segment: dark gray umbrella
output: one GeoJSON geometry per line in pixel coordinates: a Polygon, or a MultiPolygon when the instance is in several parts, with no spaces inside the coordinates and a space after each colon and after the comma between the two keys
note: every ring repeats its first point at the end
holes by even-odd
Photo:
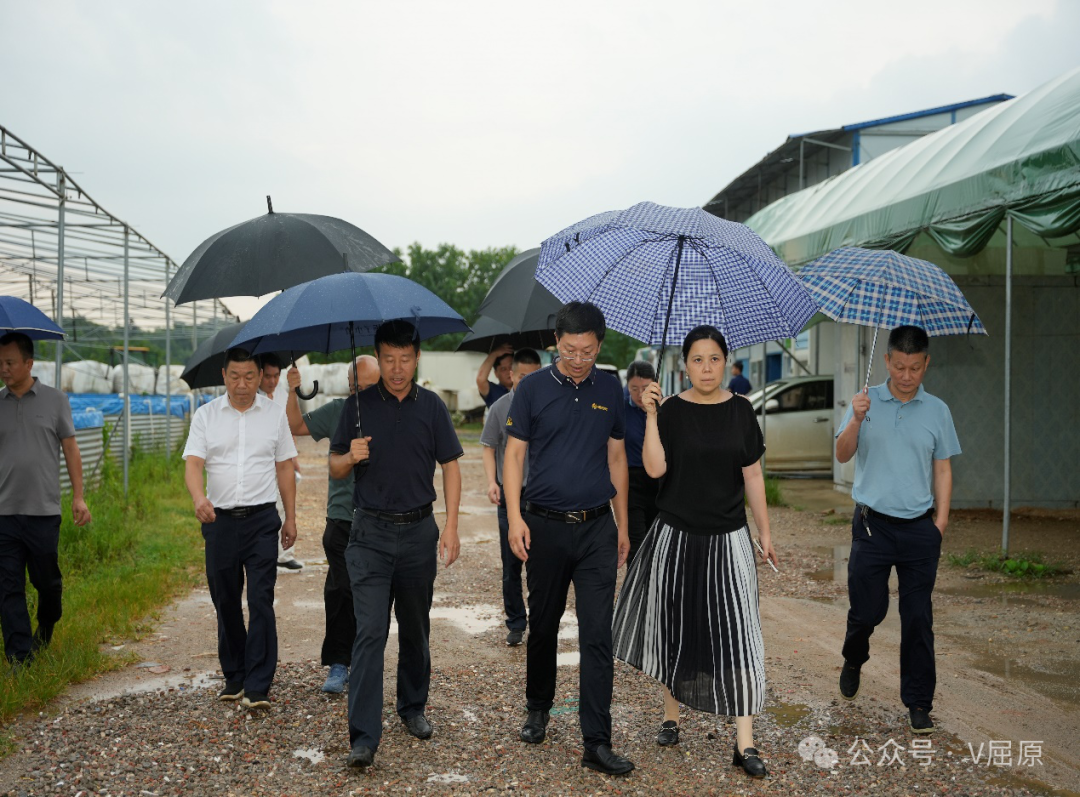
{"type": "Polygon", "coordinates": [[[392,252],[364,231],[340,219],[312,214],[274,213],[268,196],[268,213],[226,229],[208,238],[188,257],[169,283],[163,295],[178,304],[204,299],[237,296],[261,296],[324,276],[348,270],[361,273],[399,260],[392,252]]]}
{"type": "Polygon", "coordinates": [[[554,330],[556,315],[564,304],[535,280],[535,275],[540,248],[527,250],[515,257],[503,270],[492,285],[478,310],[479,314],[503,323],[515,331],[538,330],[554,330]]]}
{"type": "MultiPolygon", "coordinates": [[[[245,323],[235,323],[221,328],[210,338],[202,342],[185,364],[185,370],[180,377],[193,389],[220,386],[224,384],[222,374],[224,366],[224,354],[229,345],[244,327],[245,323]]],[[[293,352],[282,351],[274,353],[282,367],[293,359],[293,352]]],[[[303,393],[297,394],[307,398],[303,393]]]]}
{"type": "Polygon", "coordinates": [[[472,331],[461,341],[456,350],[489,353],[502,345],[509,343],[514,349],[529,348],[540,350],[555,345],[554,331],[550,329],[519,331],[497,320],[481,315],[472,325],[472,331]]]}

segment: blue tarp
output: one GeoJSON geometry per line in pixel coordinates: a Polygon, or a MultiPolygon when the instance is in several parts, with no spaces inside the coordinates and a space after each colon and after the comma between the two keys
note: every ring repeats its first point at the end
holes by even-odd
{"type": "Polygon", "coordinates": [[[74,428],[78,430],[90,428],[99,428],[103,427],[105,423],[103,413],[96,409],[85,409],[76,411],[73,408],[72,417],[74,424],[74,428]]]}
{"type": "MultiPolygon", "coordinates": [[[[123,398],[118,394],[84,394],[68,394],[73,413],[88,409],[94,409],[105,415],[120,415],[123,411],[123,398]]],[[[131,415],[166,415],[166,396],[130,396],[131,415]]],[[[186,396],[172,396],[170,414],[183,419],[190,410],[190,399],[186,396]]]]}

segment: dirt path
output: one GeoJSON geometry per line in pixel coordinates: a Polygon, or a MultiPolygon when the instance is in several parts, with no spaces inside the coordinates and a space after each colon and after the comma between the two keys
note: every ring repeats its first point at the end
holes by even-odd
{"type": "MultiPolygon", "coordinates": [[[[942,763],[914,787],[921,793],[1080,793],[1080,713],[1077,709],[1080,593],[1075,575],[1044,590],[1018,594],[992,578],[942,564],[935,600],[938,662],[935,749],[942,763]],[[1041,740],[1041,764],[992,768],[963,759],[991,741],[1010,741],[1014,760],[1021,741],[1041,740]]],[[[789,501],[806,509],[780,509],[771,514],[782,572],[759,569],[770,700],[759,734],[775,775],[759,787],[796,794],[836,788],[878,788],[880,793],[909,794],[918,771],[908,758],[907,770],[843,767],[853,759],[848,747],[865,738],[877,749],[890,739],[907,746],[910,736],[898,697],[899,624],[894,601],[888,618],[875,634],[859,700],[841,702],[836,689],[846,609],[846,589],[842,583],[843,547],[850,534],[841,516],[821,513],[849,503],[820,483],[792,482],[786,485],[789,501]],[[838,774],[799,759],[798,743],[813,732],[838,752],[843,780],[821,780],[838,774]]],[[[569,762],[556,761],[550,783],[540,758],[529,764],[515,739],[523,696],[524,648],[506,649],[503,638],[495,514],[485,497],[479,450],[473,441],[465,447],[461,562],[438,575],[432,630],[433,692],[430,709],[439,735],[457,729],[464,737],[471,768],[454,752],[444,770],[409,779],[410,747],[396,728],[379,756],[398,762],[400,778],[386,779],[390,765],[363,783],[365,789],[395,791],[393,784],[431,790],[460,787],[469,793],[483,783],[531,785],[534,793],[560,793],[584,777],[576,766],[576,723],[557,716],[551,744],[564,746],[569,762]]],[[[61,716],[70,735],[98,710],[137,714],[146,694],[165,694],[180,711],[212,712],[205,687],[217,684],[214,611],[204,586],[162,612],[154,634],[125,644],[143,663],[73,687],[46,718],[26,718],[15,725],[24,742],[0,767],[0,793],[76,793],[42,785],[59,775],[45,767],[43,741],[61,716]]],[[[344,779],[341,763],[346,749],[343,702],[331,703],[317,692],[326,671],[316,664],[323,631],[322,591],[325,565],[320,542],[325,494],[325,446],[301,440],[300,537],[296,551],[306,568],[279,576],[276,603],[283,664],[274,689],[284,725],[285,705],[309,706],[309,726],[296,732],[312,738],[311,761],[292,761],[289,778],[265,793],[306,793],[313,777],[344,779]]],[[[616,669],[615,732],[639,762],[638,789],[681,792],[670,784],[681,778],[707,778],[693,789],[710,793],[723,778],[734,778],[721,748],[717,768],[674,766],[651,742],[660,709],[655,684],[621,664],[616,669]]],[[[1079,524],[1067,517],[1018,524],[1030,547],[1059,551],[1067,558],[1080,549],[1079,524]]],[[[576,626],[568,609],[560,658],[560,711],[576,711],[576,626]]],[[[946,551],[993,547],[993,518],[958,519],[947,540],[946,551]]],[[[681,756],[703,756],[696,744],[715,745],[710,717],[688,716],[681,756]]],[[[197,771],[187,782],[190,794],[212,789],[197,771]]],[[[87,759],[97,754],[88,738],[70,748],[87,759]]],[[[387,673],[392,673],[396,646],[390,644],[387,673]]],[[[388,712],[392,722],[392,678],[388,678],[388,712]]],[[[232,719],[228,735],[248,733],[232,719]]],[[[736,778],[727,794],[750,787],[736,778]]],[[[586,789],[613,781],[583,780],[586,789]]],[[[268,774],[283,778],[284,764],[268,774]]],[[[143,771],[132,765],[135,783],[143,771]]]]}

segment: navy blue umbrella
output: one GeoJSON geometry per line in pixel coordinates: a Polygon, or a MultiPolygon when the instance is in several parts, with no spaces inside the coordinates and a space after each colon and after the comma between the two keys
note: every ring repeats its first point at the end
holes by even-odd
{"type": "Polygon", "coordinates": [[[33,305],[18,297],[4,295],[0,297],[0,336],[13,332],[23,333],[33,340],[64,340],[65,334],[61,328],[33,305]]]}

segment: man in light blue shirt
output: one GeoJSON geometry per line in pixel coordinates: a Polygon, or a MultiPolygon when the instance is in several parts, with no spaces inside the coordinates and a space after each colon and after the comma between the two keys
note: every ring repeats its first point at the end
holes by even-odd
{"type": "Polygon", "coordinates": [[[951,457],[962,453],[947,404],[926,392],[922,384],[929,362],[927,332],[915,326],[901,326],[891,331],[885,361],[889,376],[887,383],[862,390],[853,399],[837,431],[836,455],[841,464],[855,458],[855,477],[852,494],[856,502],[849,567],[849,608],[839,689],[844,699],[853,700],[859,692],[861,666],[869,658],[869,638],[888,613],[888,576],[895,565],[899,582],[901,626],[901,699],[909,710],[911,730],[921,735],[934,732],[930,715],[936,683],[932,610],[932,596],[943,535],[948,522],[952,486],[951,457]]]}

